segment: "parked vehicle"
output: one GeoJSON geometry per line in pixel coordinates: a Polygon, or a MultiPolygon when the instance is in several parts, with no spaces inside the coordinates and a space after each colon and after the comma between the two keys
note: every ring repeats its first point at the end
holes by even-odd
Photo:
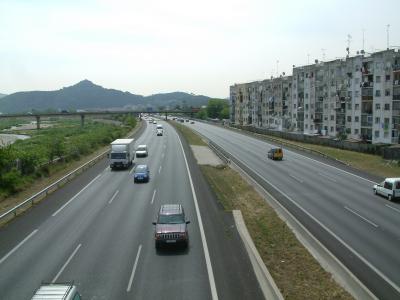
{"type": "Polygon", "coordinates": [[[161,206],[157,216],[157,220],[152,224],[155,225],[155,246],[158,250],[162,245],[180,245],[187,248],[189,244],[189,238],[187,225],[191,221],[186,220],[184,210],[181,204],[166,204],[161,206]]]}
{"type": "Polygon", "coordinates": [[[400,198],[400,178],[387,178],[382,182],[373,186],[373,190],[375,194],[378,194],[388,198],[389,201],[392,201],[397,198],[400,198]]]}
{"type": "Polygon", "coordinates": [[[109,155],[110,161],[110,169],[121,168],[127,168],[132,165],[132,160],[133,162],[135,154],[134,145],[134,139],[117,139],[111,143],[111,151],[109,155]]]}
{"type": "Polygon", "coordinates": [[[273,148],[269,150],[267,155],[268,157],[269,158],[273,160],[282,160],[283,158],[283,150],[280,148],[273,148]]]}
{"type": "Polygon", "coordinates": [[[77,287],[72,283],[43,283],[36,291],[32,299],[33,300],[53,299],[56,300],[78,300],[82,299],[80,295],[77,290],[77,287]]]}
{"type": "Polygon", "coordinates": [[[149,182],[150,176],[150,172],[148,166],[144,164],[140,164],[142,165],[137,165],[134,171],[134,182],[149,182]]]}
{"type": "Polygon", "coordinates": [[[136,157],[147,157],[148,155],[148,149],[147,145],[139,145],[136,150],[136,157]]]}

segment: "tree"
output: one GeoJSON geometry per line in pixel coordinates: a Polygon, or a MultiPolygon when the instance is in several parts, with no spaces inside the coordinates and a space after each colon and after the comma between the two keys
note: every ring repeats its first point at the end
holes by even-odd
{"type": "Polygon", "coordinates": [[[201,108],[196,114],[196,116],[197,118],[205,120],[207,117],[207,113],[206,108],[201,108]]]}
{"type": "Polygon", "coordinates": [[[226,100],[218,99],[210,99],[208,102],[207,109],[207,113],[208,117],[213,118],[218,118],[220,119],[225,118],[229,118],[229,106],[226,100]]]}

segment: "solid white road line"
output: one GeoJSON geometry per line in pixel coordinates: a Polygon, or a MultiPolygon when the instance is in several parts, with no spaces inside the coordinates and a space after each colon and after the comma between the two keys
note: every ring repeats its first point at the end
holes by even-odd
{"type": "Polygon", "coordinates": [[[109,201],[108,203],[111,204],[112,202],[119,192],[119,190],[117,190],[109,201]]]}
{"type": "Polygon", "coordinates": [[[26,242],[35,234],[38,232],[38,229],[36,229],[31,233],[23,240],[3,257],[0,261],[0,265],[2,263],[11,255],[16,251],[26,242]]]}
{"type": "Polygon", "coordinates": [[[156,192],[156,190],[154,190],[151,202],[152,205],[153,203],[155,198],[156,192]]]}
{"type": "Polygon", "coordinates": [[[162,165],[160,165],[158,172],[160,174],[162,167],[162,165]]]}
{"type": "Polygon", "coordinates": [[[129,175],[130,173],[131,175],[134,170],[134,167],[132,167],[133,168],[129,171],[129,175]]]}
{"type": "MultiPolygon", "coordinates": [[[[252,172],[256,174],[260,178],[261,178],[272,187],[281,194],[285,197],[305,214],[336,239],[365,264],[376,273],[398,292],[400,293],[400,287],[390,279],[371,263],[342,239],[315,217],[312,215],[301,206],[282,190],[273,184],[263,176],[259,173],[253,169],[252,172]]],[[[230,152],[225,150],[229,155],[237,160],[243,164],[246,165],[243,161],[239,159],[230,152]]],[[[259,186],[261,188],[267,193],[269,192],[262,186],[255,181],[259,186]]],[[[355,175],[353,176],[360,177],[356,175],[355,175]]],[[[365,178],[359,177],[363,179],[365,178]]],[[[370,181],[366,179],[365,179],[365,180],[370,181]]]]}
{"type": "Polygon", "coordinates": [[[324,173],[320,173],[320,171],[318,174],[336,183],[338,182],[329,175],[324,173]]]}
{"type": "Polygon", "coordinates": [[[353,210],[349,208],[346,206],[344,206],[344,208],[352,213],[357,216],[364,220],[366,222],[370,224],[376,228],[380,227],[379,226],[366,218],[362,216],[353,210]]]}
{"type": "Polygon", "coordinates": [[[51,283],[55,283],[61,274],[70,262],[77,252],[81,246],[81,244],[79,244],[73,252],[65,263],[57,274],[53,279],[51,283]]]}
{"type": "Polygon", "coordinates": [[[303,183],[303,180],[302,180],[295,176],[291,174],[289,174],[290,177],[301,183],[303,183]]]}
{"type": "Polygon", "coordinates": [[[127,289],[127,292],[130,292],[132,284],[134,277],[138,262],[139,257],[141,252],[142,246],[140,243],[137,254],[133,268],[129,281],[127,289]]]}
{"type": "Polygon", "coordinates": [[[400,213],[400,210],[387,204],[384,205],[391,209],[395,211],[400,213]]]}
{"type": "Polygon", "coordinates": [[[78,196],[91,184],[102,175],[100,174],[99,174],[81,190],[67,202],[59,209],[54,213],[53,214],[52,216],[54,217],[55,216],[71,202],[78,196]]]}
{"type": "Polygon", "coordinates": [[[105,172],[111,167],[108,166],[102,171],[105,172]]]}
{"type": "Polygon", "coordinates": [[[199,225],[200,232],[206,263],[209,280],[212,298],[213,300],[217,300],[218,296],[214,277],[212,267],[211,261],[207,244],[200,212],[197,199],[190,171],[184,150],[180,137],[177,134],[179,140],[184,159],[186,166],[193,197],[198,221],[199,225]]]}

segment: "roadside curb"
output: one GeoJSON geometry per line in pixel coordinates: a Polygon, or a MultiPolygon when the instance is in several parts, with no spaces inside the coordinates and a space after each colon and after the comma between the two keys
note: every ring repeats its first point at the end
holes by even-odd
{"type": "Polygon", "coordinates": [[[249,257],[261,289],[264,295],[265,299],[277,299],[282,300],[284,299],[280,291],[276,285],[274,280],[266,267],[248,231],[243,218],[242,214],[240,210],[233,210],[232,212],[236,226],[238,232],[243,242],[249,257]]]}

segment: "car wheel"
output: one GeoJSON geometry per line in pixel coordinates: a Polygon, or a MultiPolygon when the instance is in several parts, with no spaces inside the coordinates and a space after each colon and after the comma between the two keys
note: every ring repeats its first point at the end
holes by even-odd
{"type": "Polygon", "coordinates": [[[377,195],[377,190],[375,189],[373,190],[375,195],[377,195]]]}
{"type": "Polygon", "coordinates": [[[388,199],[389,201],[393,201],[393,199],[392,195],[388,194],[388,199]]]}

